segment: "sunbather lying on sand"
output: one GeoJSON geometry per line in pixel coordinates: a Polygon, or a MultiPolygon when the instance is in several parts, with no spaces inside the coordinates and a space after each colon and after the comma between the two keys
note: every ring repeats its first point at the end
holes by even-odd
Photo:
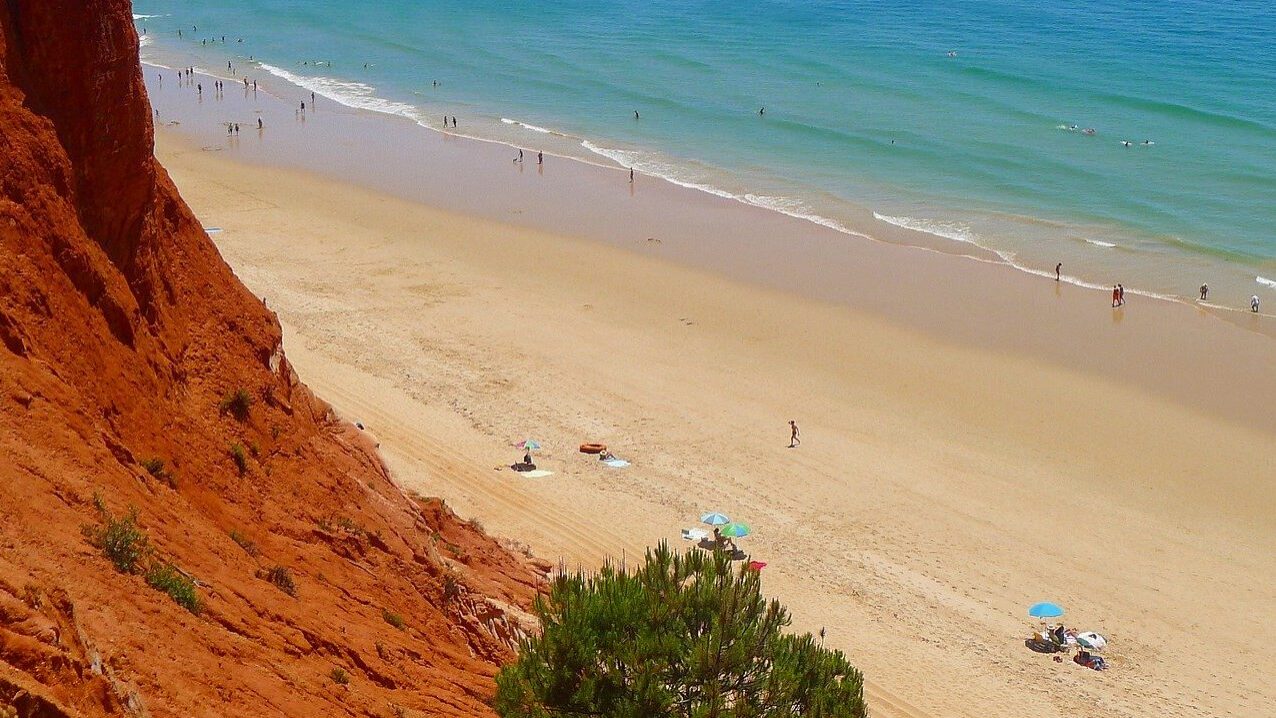
{"type": "Polygon", "coordinates": [[[1082,649],[1074,656],[1073,660],[1078,664],[1094,670],[1106,670],[1107,666],[1106,661],[1100,656],[1092,654],[1086,650],[1082,649]]]}

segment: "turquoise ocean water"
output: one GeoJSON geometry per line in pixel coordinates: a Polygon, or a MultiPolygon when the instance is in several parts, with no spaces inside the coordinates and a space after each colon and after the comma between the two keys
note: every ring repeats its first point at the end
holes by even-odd
{"type": "Polygon", "coordinates": [[[1118,281],[1151,293],[1190,298],[1201,281],[1209,281],[1219,304],[1239,308],[1253,292],[1276,304],[1276,2],[1028,0],[686,2],[490,2],[282,0],[134,0],[137,23],[148,31],[143,55],[167,52],[269,72],[346,104],[404,115],[437,127],[445,114],[459,116],[465,133],[588,161],[611,162],[840,228],[872,234],[874,221],[901,225],[994,250],[1015,267],[1052,275],[1056,260],[1079,281],[1103,286],[1118,281]]]}

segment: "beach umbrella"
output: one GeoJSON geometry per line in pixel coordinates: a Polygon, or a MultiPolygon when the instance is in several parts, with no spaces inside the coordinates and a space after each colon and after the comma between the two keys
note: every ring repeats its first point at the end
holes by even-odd
{"type": "Polygon", "coordinates": [[[1094,632],[1085,632],[1077,634],[1076,639],[1078,644],[1085,648],[1095,650],[1102,650],[1106,645],[1106,638],[1101,635],[1094,632]]]}
{"type": "Polygon", "coordinates": [[[722,536],[737,538],[748,536],[751,532],[750,528],[746,524],[740,523],[730,523],[723,526],[720,532],[722,536]]]}
{"type": "Polygon", "coordinates": [[[1037,618],[1054,618],[1064,615],[1064,609],[1056,604],[1048,602],[1041,602],[1031,606],[1028,611],[1029,616],[1037,618]]]}
{"type": "Polygon", "coordinates": [[[702,523],[714,526],[720,526],[730,523],[730,519],[724,514],[716,512],[705,513],[699,518],[702,523]]]}
{"type": "Polygon", "coordinates": [[[528,451],[541,450],[541,444],[537,441],[533,439],[528,439],[517,445],[517,446],[528,451]]]}

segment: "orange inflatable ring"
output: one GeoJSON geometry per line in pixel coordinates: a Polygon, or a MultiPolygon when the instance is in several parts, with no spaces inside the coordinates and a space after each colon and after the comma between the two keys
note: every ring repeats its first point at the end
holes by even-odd
{"type": "Polygon", "coordinates": [[[606,451],[606,445],[598,443],[585,443],[579,446],[580,453],[591,454],[599,454],[606,451]]]}

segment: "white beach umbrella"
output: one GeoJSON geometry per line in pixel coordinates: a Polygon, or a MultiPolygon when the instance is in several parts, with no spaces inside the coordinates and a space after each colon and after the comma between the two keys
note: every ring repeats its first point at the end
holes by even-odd
{"type": "Polygon", "coordinates": [[[1077,634],[1076,639],[1078,644],[1085,648],[1095,650],[1102,650],[1106,645],[1106,638],[1101,635],[1094,632],[1084,632],[1077,634]]]}

